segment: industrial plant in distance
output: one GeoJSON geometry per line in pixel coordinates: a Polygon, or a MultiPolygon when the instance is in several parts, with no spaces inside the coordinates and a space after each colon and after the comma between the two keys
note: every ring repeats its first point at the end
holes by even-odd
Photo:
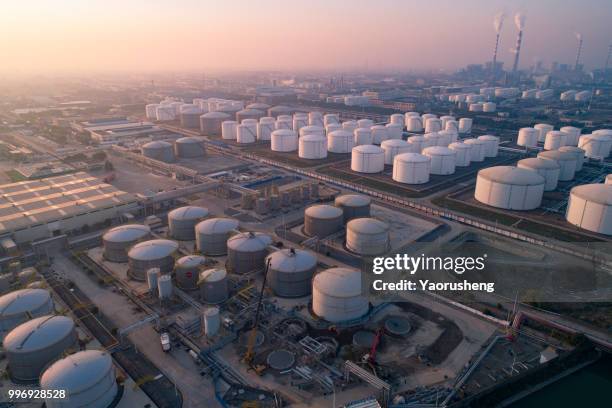
{"type": "Polygon", "coordinates": [[[612,4],[606,0],[376,1],[323,0],[201,1],[37,0],[5,3],[0,14],[0,248],[0,408],[590,408],[609,406],[612,372],[612,4]]]}

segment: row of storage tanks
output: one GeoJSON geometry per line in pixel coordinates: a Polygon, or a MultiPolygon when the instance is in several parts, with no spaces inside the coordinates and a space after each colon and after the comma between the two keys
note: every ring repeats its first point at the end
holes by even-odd
{"type": "Polygon", "coordinates": [[[144,156],[152,159],[170,163],[174,162],[178,158],[196,158],[205,156],[206,153],[204,141],[198,137],[184,137],[176,139],[173,143],[165,141],[151,141],[141,146],[141,154],[144,156]]]}
{"type": "Polygon", "coordinates": [[[590,100],[592,96],[592,92],[588,90],[579,91],[575,90],[568,90],[560,93],[560,101],[567,101],[586,102],[590,100]]]}
{"type": "Polygon", "coordinates": [[[45,401],[47,407],[75,408],[79,407],[108,408],[119,394],[115,370],[111,356],[105,351],[91,350],[75,352],[79,348],[76,324],[70,317],[55,314],[55,307],[50,292],[44,289],[23,289],[12,292],[0,297],[0,335],[3,339],[3,347],[8,363],[8,370],[11,380],[17,383],[39,383],[43,390],[66,390],[66,399],[49,399],[45,401]]]}
{"type": "Polygon", "coordinates": [[[516,144],[520,146],[531,148],[537,147],[542,142],[544,150],[557,150],[581,153],[576,148],[580,148],[583,152],[583,156],[593,159],[605,159],[609,156],[612,145],[612,130],[607,129],[597,130],[589,134],[581,135],[581,129],[570,126],[561,127],[558,131],[552,125],[539,123],[531,127],[520,128],[516,144]]]}
{"type": "Polygon", "coordinates": [[[151,120],[166,121],[180,119],[182,127],[195,128],[199,127],[199,119],[201,115],[210,112],[222,112],[240,117],[242,115],[248,116],[250,111],[259,111],[263,117],[263,113],[271,106],[261,103],[253,103],[246,106],[243,101],[232,100],[217,98],[196,98],[192,100],[192,104],[170,98],[157,103],[153,103],[145,105],[145,114],[147,118],[151,120]]]}
{"type": "MultiPolygon", "coordinates": [[[[582,168],[585,157],[590,158],[604,159],[608,157],[612,146],[612,130],[599,130],[590,135],[577,136],[581,130],[572,127],[572,137],[567,136],[564,131],[559,132],[551,130],[547,131],[545,141],[550,141],[550,136],[565,141],[560,145],[555,145],[555,150],[543,150],[534,158],[528,158],[518,161],[516,166],[500,166],[484,169],[478,172],[475,194],[475,200],[498,208],[514,210],[532,210],[538,208],[541,204],[544,192],[555,190],[559,181],[571,181],[582,168]],[[579,146],[563,144],[569,140],[573,143],[577,141],[579,146]]],[[[570,223],[586,230],[612,236],[612,179],[608,177],[605,183],[580,185],[571,189],[565,219],[570,223]]],[[[530,135],[534,130],[529,130],[530,138],[538,138],[530,135]]]]}

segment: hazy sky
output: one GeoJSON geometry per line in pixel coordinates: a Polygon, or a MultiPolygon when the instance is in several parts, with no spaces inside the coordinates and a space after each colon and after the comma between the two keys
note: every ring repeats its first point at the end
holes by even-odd
{"type": "Polygon", "coordinates": [[[388,68],[414,69],[435,68],[453,69],[468,64],[490,60],[494,44],[493,16],[502,10],[508,14],[502,32],[499,58],[508,68],[512,63],[511,49],[514,45],[517,31],[511,17],[520,10],[527,16],[520,66],[530,66],[539,58],[547,64],[553,60],[573,64],[577,45],[574,32],[582,32],[584,39],[582,59],[587,68],[603,66],[612,34],[612,0],[423,0],[120,0],[0,0],[0,71],[7,73],[82,71],[248,69],[321,69],[342,70],[367,67],[371,69],[388,68]]]}

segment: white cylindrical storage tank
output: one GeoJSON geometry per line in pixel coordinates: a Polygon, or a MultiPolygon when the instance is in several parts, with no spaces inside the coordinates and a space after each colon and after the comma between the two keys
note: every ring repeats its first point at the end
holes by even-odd
{"type": "Polygon", "coordinates": [[[0,297],[0,339],[4,338],[5,335],[19,325],[33,318],[42,316],[54,313],[54,304],[49,291],[42,289],[23,289],[10,292],[0,297]]]}
{"type": "Polygon", "coordinates": [[[498,153],[499,142],[499,138],[495,136],[491,135],[483,135],[478,137],[478,140],[485,142],[484,151],[485,157],[496,157],[498,153]]]}
{"type": "Polygon", "coordinates": [[[313,112],[309,112],[308,115],[308,124],[311,126],[317,126],[323,128],[325,124],[324,123],[323,114],[320,112],[315,111],[313,112]]]}
{"type": "Polygon", "coordinates": [[[555,160],[547,160],[540,158],[528,158],[517,161],[517,168],[523,168],[535,171],[545,178],[545,184],[544,191],[551,191],[557,188],[560,171],[560,166],[555,160]]]}
{"type": "Polygon", "coordinates": [[[537,141],[543,143],[544,143],[546,138],[546,134],[550,131],[554,130],[554,128],[552,125],[540,123],[533,126],[538,132],[537,137],[537,141]]]}
{"type": "Polygon", "coordinates": [[[375,125],[370,128],[372,135],[372,143],[375,144],[380,145],[381,143],[389,138],[388,132],[386,127],[381,125],[375,125]]]}
{"type": "Polygon", "coordinates": [[[530,147],[536,147],[537,145],[539,132],[537,129],[530,127],[520,128],[517,139],[517,145],[521,146],[530,147]]]}
{"type": "Polygon", "coordinates": [[[275,130],[285,129],[292,130],[293,128],[293,121],[291,117],[287,118],[282,118],[279,116],[276,121],[275,124],[275,130]]]}
{"type": "Polygon", "coordinates": [[[456,153],[447,147],[437,146],[433,146],[423,149],[422,154],[430,158],[430,174],[439,175],[447,175],[455,173],[456,153]]]}
{"type": "Polygon", "coordinates": [[[546,135],[545,139],[544,148],[546,150],[556,150],[565,145],[566,141],[567,134],[560,131],[556,131],[552,130],[554,131],[549,131],[546,135]]]}
{"type": "Polygon", "coordinates": [[[343,211],[340,209],[331,205],[312,205],[305,210],[304,225],[304,233],[309,236],[318,236],[320,239],[335,233],[341,229],[343,222],[343,211]]]}
{"type": "Polygon", "coordinates": [[[302,297],[311,294],[311,285],[312,279],[317,268],[317,257],[309,251],[298,249],[289,248],[276,251],[267,256],[266,263],[269,262],[268,281],[271,288],[276,296],[285,297],[302,297]]]}
{"type": "Polygon", "coordinates": [[[55,362],[45,370],[40,380],[41,389],[48,390],[66,390],[66,399],[45,399],[46,408],[108,408],[113,402],[118,392],[115,370],[111,356],[105,351],[87,350],[75,353],[55,362]]]}
{"type": "Polygon", "coordinates": [[[323,117],[323,123],[325,127],[332,124],[340,124],[339,115],[337,114],[325,114],[323,117]]]}
{"type": "Polygon", "coordinates": [[[421,184],[429,182],[430,166],[431,161],[429,157],[418,153],[404,153],[395,156],[393,166],[393,173],[392,177],[394,181],[407,184],[421,184]]]}
{"type": "Polygon", "coordinates": [[[410,117],[421,117],[420,113],[416,112],[407,112],[403,115],[405,116],[405,120],[407,123],[407,119],[410,117]]]}
{"type": "Polygon", "coordinates": [[[471,145],[459,142],[449,144],[448,148],[454,151],[456,155],[456,163],[455,163],[457,167],[465,167],[470,165],[471,161],[471,150],[472,146],[471,145]]]}
{"type": "Polygon", "coordinates": [[[264,116],[265,112],[255,109],[244,109],[237,112],[236,113],[236,120],[237,122],[241,122],[246,119],[252,119],[257,120],[264,116]]]}
{"type": "Polygon", "coordinates": [[[175,119],[176,118],[176,114],[174,106],[170,105],[158,105],[156,108],[156,119],[159,121],[170,121],[175,119]]]}
{"type": "Polygon", "coordinates": [[[131,248],[128,253],[128,267],[129,265],[128,275],[133,279],[139,281],[145,281],[147,270],[157,267],[162,274],[166,274],[171,273],[174,267],[174,255],[178,248],[178,244],[174,241],[162,239],[155,239],[138,243],[131,248]]]}
{"type": "Polygon", "coordinates": [[[566,134],[566,138],[565,145],[570,146],[577,146],[579,138],[581,133],[581,129],[574,127],[570,126],[560,127],[560,131],[566,134]]]}
{"type": "Polygon", "coordinates": [[[257,132],[251,126],[244,124],[238,124],[237,127],[237,136],[236,141],[240,144],[244,144],[255,143],[257,136],[257,132]]]}
{"type": "Polygon", "coordinates": [[[598,159],[604,159],[609,156],[612,145],[612,137],[604,134],[594,134],[587,134],[580,136],[579,141],[578,147],[585,151],[585,156],[589,158],[598,159]]]}
{"type": "Polygon", "coordinates": [[[574,187],[570,192],[570,196],[566,213],[566,220],[570,223],[583,229],[597,233],[608,235],[612,235],[612,185],[606,184],[587,184],[574,187]]]}
{"type": "Polygon", "coordinates": [[[463,143],[471,145],[470,156],[470,162],[480,162],[484,161],[485,157],[485,142],[478,139],[471,138],[469,139],[463,139],[463,143]]]}
{"type": "MultiPolygon", "coordinates": [[[[328,135],[333,132],[338,130],[342,130],[343,129],[341,124],[337,123],[332,123],[330,124],[325,126],[325,134],[328,135]]],[[[351,132],[350,132],[351,134],[353,133],[351,132]]]]}
{"type": "Polygon", "coordinates": [[[321,318],[333,323],[347,321],[359,318],[367,314],[369,307],[369,303],[367,298],[362,292],[362,281],[361,272],[355,269],[343,268],[331,268],[321,272],[314,277],[312,284],[312,304],[313,312],[321,318]]]}
{"type": "Polygon", "coordinates": [[[325,130],[323,127],[315,125],[309,125],[301,128],[299,132],[299,136],[302,137],[308,135],[316,135],[325,136],[325,130]]]}
{"type": "Polygon", "coordinates": [[[391,116],[390,114],[390,118],[389,122],[392,124],[394,124],[401,125],[401,127],[402,131],[405,125],[405,116],[402,114],[392,114],[391,116]]]}
{"type": "Polygon", "coordinates": [[[237,130],[238,122],[231,120],[227,121],[223,121],[221,126],[222,128],[222,139],[227,140],[236,140],[237,138],[237,130]]]}
{"type": "Polygon", "coordinates": [[[288,116],[293,114],[295,110],[295,109],[292,108],[287,106],[282,105],[278,105],[272,107],[268,109],[268,116],[277,117],[281,115],[286,115],[288,116]]]}
{"type": "Polygon", "coordinates": [[[346,233],[346,245],[349,250],[360,255],[369,256],[374,256],[386,253],[390,247],[389,234],[390,228],[388,224],[382,221],[372,218],[357,218],[347,222],[346,233]]]}
{"type": "Polygon", "coordinates": [[[201,300],[205,303],[212,304],[218,304],[223,302],[228,299],[229,294],[227,274],[226,270],[221,268],[212,268],[200,272],[198,282],[201,300]]]}
{"type": "Polygon", "coordinates": [[[161,276],[161,272],[160,272],[159,268],[152,268],[148,270],[147,271],[146,278],[147,282],[147,286],[150,293],[156,295],[157,295],[157,289],[159,277],[161,276]]]}
{"type": "Polygon", "coordinates": [[[402,138],[403,133],[403,129],[401,125],[399,124],[390,123],[386,125],[385,125],[387,132],[388,139],[396,139],[401,140],[402,138]]]}
{"type": "Polygon", "coordinates": [[[531,210],[540,206],[544,190],[545,183],[545,179],[535,171],[511,166],[497,166],[480,170],[478,173],[474,198],[478,201],[487,205],[499,208],[513,210],[531,210]]]}
{"type": "Polygon", "coordinates": [[[371,200],[368,196],[357,194],[345,194],[335,198],[334,205],[343,210],[343,218],[345,223],[354,218],[370,217],[371,200]]]}
{"type": "Polygon", "coordinates": [[[358,124],[357,122],[353,120],[349,120],[342,123],[342,127],[343,129],[348,131],[353,132],[358,128],[358,124]]]}
{"type": "Polygon", "coordinates": [[[437,132],[441,130],[442,130],[442,122],[440,119],[433,117],[429,117],[425,122],[425,131],[426,133],[437,132]]]}
{"type": "Polygon", "coordinates": [[[270,105],[263,103],[258,102],[254,102],[252,103],[247,105],[246,108],[247,109],[254,109],[266,112],[270,107],[270,105]]]}
{"type": "Polygon", "coordinates": [[[318,134],[307,134],[300,137],[298,143],[298,157],[306,159],[322,159],[327,157],[327,140],[325,136],[318,134]]]}
{"type": "Polygon", "coordinates": [[[221,128],[224,121],[230,120],[230,115],[226,113],[222,112],[209,112],[200,116],[200,130],[202,134],[213,136],[217,136],[221,135],[222,130],[221,128]]]}
{"type": "Polygon", "coordinates": [[[339,129],[328,134],[327,139],[327,148],[329,152],[338,153],[350,153],[354,145],[354,138],[352,133],[346,130],[339,129]]]}
{"type": "Polygon", "coordinates": [[[574,155],[576,159],[576,172],[582,170],[583,165],[584,161],[585,151],[582,149],[575,146],[563,146],[558,149],[558,150],[562,152],[566,152],[570,153],[574,155]]]}
{"type": "Polygon", "coordinates": [[[612,185],[612,174],[608,174],[605,179],[605,184],[610,185],[612,185]]]}
{"type": "Polygon", "coordinates": [[[271,138],[271,134],[275,129],[275,119],[271,117],[262,117],[257,125],[257,140],[262,141],[269,141],[271,138]]]}
{"type": "Polygon", "coordinates": [[[483,112],[488,113],[492,113],[496,111],[496,103],[492,102],[487,102],[483,103],[483,112]]]}
{"type": "Polygon", "coordinates": [[[210,338],[216,336],[221,326],[220,312],[218,307],[210,307],[205,309],[203,315],[203,321],[205,336],[210,338]]]}
{"type": "Polygon", "coordinates": [[[299,133],[300,129],[303,127],[308,126],[308,114],[304,113],[295,113],[293,117],[293,130],[299,133]]]}
{"type": "Polygon", "coordinates": [[[368,128],[368,129],[374,126],[374,122],[372,120],[368,119],[361,119],[357,121],[358,127],[359,128],[368,128]]]}
{"type": "Polygon", "coordinates": [[[384,171],[385,157],[384,150],[380,147],[372,145],[361,145],[354,147],[352,150],[351,165],[351,170],[363,173],[378,173],[384,171]]]}
{"type": "Polygon", "coordinates": [[[107,231],[102,237],[104,251],[103,255],[106,260],[113,262],[127,262],[128,259],[127,254],[129,248],[138,242],[149,238],[151,230],[148,226],[136,224],[128,224],[115,227],[107,231]]]}
{"type": "Polygon", "coordinates": [[[407,131],[412,132],[422,132],[423,130],[423,125],[421,117],[416,116],[406,117],[406,127],[407,131]]]}
{"type": "Polygon", "coordinates": [[[472,128],[472,124],[473,122],[471,118],[460,118],[459,121],[459,127],[458,131],[462,134],[466,134],[471,133],[472,128]]]}
{"type": "Polygon", "coordinates": [[[267,255],[267,248],[273,242],[269,235],[257,232],[247,232],[238,234],[231,237],[227,242],[228,254],[226,264],[228,270],[234,273],[241,274],[253,271],[264,267],[264,260],[267,255]]]}
{"type": "Polygon", "coordinates": [[[182,127],[187,128],[199,129],[199,118],[203,113],[201,109],[197,106],[190,104],[185,104],[180,107],[180,122],[182,127]]]}
{"type": "Polygon", "coordinates": [[[372,133],[370,129],[368,128],[358,128],[354,130],[354,144],[355,146],[366,145],[371,145],[372,143],[372,133]]]}
{"type": "Polygon", "coordinates": [[[143,156],[156,160],[164,162],[170,163],[175,161],[175,157],[173,148],[172,144],[162,141],[153,141],[143,145],[141,148],[141,152],[143,156]]]}
{"type": "Polygon", "coordinates": [[[451,121],[455,121],[456,120],[454,116],[446,115],[440,117],[441,123],[441,129],[439,130],[445,130],[446,128],[447,123],[451,121]]]}
{"type": "Polygon", "coordinates": [[[3,346],[8,362],[8,367],[11,379],[18,382],[26,382],[37,381],[45,368],[48,364],[62,357],[63,354],[76,349],[78,340],[74,321],[70,317],[62,316],[46,315],[28,321],[16,327],[4,337],[3,346]]]}
{"type": "Polygon", "coordinates": [[[239,223],[237,220],[229,218],[209,218],[197,224],[195,228],[196,240],[196,247],[199,252],[205,255],[216,256],[225,255],[227,252],[227,241],[230,237],[232,232],[238,229],[239,223]]]}
{"type": "Polygon", "coordinates": [[[575,175],[576,167],[577,162],[575,154],[568,152],[564,152],[557,150],[552,150],[548,151],[545,151],[538,153],[537,157],[548,160],[554,160],[559,164],[560,168],[559,181],[568,181],[573,179],[575,175]]]}
{"type": "Polygon", "coordinates": [[[437,133],[439,132],[434,132],[432,133],[427,133],[424,135],[425,147],[440,146],[441,146],[446,138],[447,137],[441,136],[437,133]]]}
{"type": "Polygon", "coordinates": [[[205,155],[205,147],[202,139],[195,137],[183,137],[176,140],[174,145],[175,155],[181,158],[194,158],[201,157],[205,155]]]}
{"type": "Polygon", "coordinates": [[[411,136],[407,138],[408,145],[409,144],[412,148],[411,152],[417,153],[421,153],[421,152],[424,148],[428,147],[427,140],[424,136],[416,135],[418,136],[411,136]]]}
{"type": "Polygon", "coordinates": [[[296,132],[292,130],[288,129],[279,129],[272,132],[271,137],[271,150],[279,152],[289,152],[297,150],[298,146],[298,137],[296,132]]]}
{"type": "Polygon", "coordinates": [[[209,212],[207,208],[196,206],[183,206],[185,207],[180,207],[173,210],[168,213],[168,220],[169,234],[173,239],[188,241],[195,239],[195,226],[202,220],[208,216],[209,212]]]}
{"type": "Polygon", "coordinates": [[[471,112],[482,112],[484,107],[484,104],[482,103],[470,103],[469,105],[469,109],[467,109],[471,112]]]}
{"type": "Polygon", "coordinates": [[[176,284],[180,289],[189,290],[197,289],[197,286],[200,269],[206,264],[206,258],[199,255],[188,255],[180,258],[176,261],[174,273],[175,271],[176,284]]]}
{"type": "Polygon", "coordinates": [[[440,146],[446,147],[450,144],[456,142],[458,138],[458,133],[453,131],[443,130],[438,132],[437,133],[440,138],[438,142],[440,146]]]}
{"type": "Polygon", "coordinates": [[[424,128],[425,130],[426,128],[428,119],[435,119],[438,117],[434,114],[426,113],[428,114],[425,114],[421,115],[422,124],[424,128]]]}
{"type": "Polygon", "coordinates": [[[459,125],[458,121],[454,120],[450,120],[446,122],[445,129],[443,130],[450,131],[456,133],[460,132],[459,131],[459,125]]]}
{"type": "Polygon", "coordinates": [[[148,104],[145,106],[145,110],[146,118],[152,120],[157,120],[157,115],[156,113],[157,107],[161,106],[158,104],[148,104]]]}
{"type": "Polygon", "coordinates": [[[406,141],[395,139],[391,139],[382,142],[381,146],[384,151],[384,161],[386,165],[393,165],[394,157],[398,154],[412,152],[412,147],[406,141]]]}

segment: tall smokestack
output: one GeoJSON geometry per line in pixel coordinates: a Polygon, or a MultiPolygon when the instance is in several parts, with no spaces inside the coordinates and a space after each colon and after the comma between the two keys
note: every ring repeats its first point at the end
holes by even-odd
{"type": "Polygon", "coordinates": [[[578,71],[578,69],[583,42],[583,38],[581,34],[582,33],[575,33],[576,38],[578,41],[578,45],[575,63],[574,67],[574,71],[578,71]]]}
{"type": "Polygon", "coordinates": [[[522,13],[517,13],[514,18],[514,21],[517,28],[519,30],[518,33],[516,45],[514,52],[515,52],[515,57],[513,67],[513,73],[517,72],[519,60],[522,41],[523,31],[524,30],[526,17],[522,13]]]}
{"type": "Polygon", "coordinates": [[[500,37],[501,30],[502,28],[505,15],[504,13],[500,13],[495,16],[494,21],[494,27],[496,34],[496,38],[494,52],[492,62],[492,77],[495,78],[497,65],[496,67],[498,49],[500,37]]]}
{"type": "Polygon", "coordinates": [[[608,52],[604,68],[604,74],[606,74],[609,67],[609,63],[612,55],[612,44],[610,44],[608,48],[608,52]]]}

